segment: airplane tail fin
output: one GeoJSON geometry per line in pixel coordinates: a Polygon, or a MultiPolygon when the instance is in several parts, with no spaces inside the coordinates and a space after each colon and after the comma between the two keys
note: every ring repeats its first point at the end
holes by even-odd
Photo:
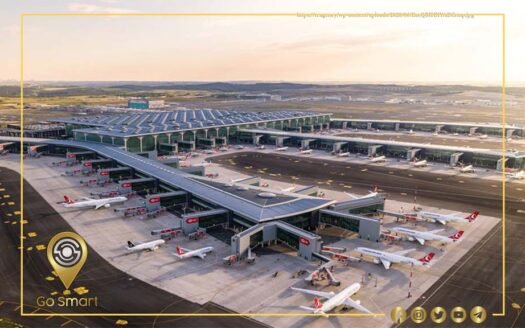
{"type": "Polygon", "coordinates": [[[314,297],[313,302],[315,310],[316,309],[317,309],[321,308],[323,304],[322,303],[318,297],[314,297]]]}
{"type": "Polygon", "coordinates": [[[429,263],[435,255],[436,254],[432,252],[428,254],[427,255],[420,259],[418,260],[421,261],[423,263],[429,263]]]}
{"type": "Polygon", "coordinates": [[[378,189],[378,185],[374,185],[373,192],[376,193],[377,193],[379,188],[378,189]]]}
{"type": "Polygon", "coordinates": [[[475,210],[477,211],[474,211],[464,219],[468,220],[470,222],[474,221],[477,217],[479,215],[479,211],[475,210]]]}
{"type": "Polygon", "coordinates": [[[131,241],[127,241],[128,247],[131,248],[135,246],[131,241]]]}
{"type": "Polygon", "coordinates": [[[181,247],[177,245],[176,250],[177,254],[179,255],[183,255],[185,252],[180,248],[181,247]]]}
{"type": "Polygon", "coordinates": [[[459,240],[462,235],[463,235],[464,231],[462,230],[461,230],[450,236],[448,237],[451,239],[455,241],[459,240]]]}
{"type": "Polygon", "coordinates": [[[64,199],[67,204],[73,204],[74,202],[73,200],[66,195],[64,195],[64,199]]]}

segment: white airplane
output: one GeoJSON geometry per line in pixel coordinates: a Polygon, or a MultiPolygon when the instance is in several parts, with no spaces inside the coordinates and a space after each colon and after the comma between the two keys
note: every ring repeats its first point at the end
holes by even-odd
{"type": "Polygon", "coordinates": [[[310,154],[314,151],[311,149],[308,149],[304,150],[300,150],[300,154],[310,154]]]}
{"type": "Polygon", "coordinates": [[[521,179],[519,180],[525,179],[525,171],[521,171],[513,173],[506,173],[506,176],[513,179],[521,179]]]}
{"type": "Polygon", "coordinates": [[[419,161],[416,161],[412,162],[412,165],[417,168],[421,167],[425,167],[429,165],[428,164],[427,160],[423,160],[419,161]]]}
{"type": "Polygon", "coordinates": [[[446,236],[438,235],[437,233],[445,229],[440,229],[429,231],[425,231],[427,232],[421,231],[413,230],[401,227],[395,227],[391,229],[396,232],[407,236],[409,241],[416,241],[423,245],[425,244],[425,241],[438,241],[444,243],[449,243],[456,242],[460,239],[464,232],[462,230],[457,232],[450,236],[446,236]]]}
{"type": "Polygon", "coordinates": [[[488,137],[488,135],[487,134],[483,134],[479,136],[479,139],[487,139],[488,137]]]}
{"type": "Polygon", "coordinates": [[[479,214],[479,211],[474,211],[466,217],[458,216],[459,213],[453,213],[445,215],[437,213],[430,212],[424,211],[420,211],[415,214],[423,220],[434,223],[438,222],[444,225],[450,222],[456,222],[466,220],[469,222],[471,222],[475,220],[479,214]]]}
{"type": "Polygon", "coordinates": [[[259,150],[264,150],[265,148],[265,146],[263,145],[259,145],[255,148],[259,150]]]}
{"type": "Polygon", "coordinates": [[[344,193],[353,199],[361,199],[370,198],[374,197],[378,195],[378,187],[376,186],[375,185],[373,191],[368,190],[370,191],[369,192],[367,195],[363,196],[356,196],[352,194],[345,192],[344,193]]]}
{"type": "Polygon", "coordinates": [[[338,153],[337,156],[340,157],[349,157],[350,153],[348,152],[344,152],[342,153],[338,153]]]}
{"type": "Polygon", "coordinates": [[[102,207],[109,208],[112,203],[121,203],[127,201],[127,197],[121,196],[106,198],[98,199],[94,199],[87,197],[83,197],[81,201],[77,201],[73,200],[66,195],[64,195],[65,202],[63,207],[70,208],[87,208],[92,207],[96,210],[102,207]]]}
{"type": "Polygon", "coordinates": [[[290,192],[295,189],[295,185],[287,188],[280,188],[281,191],[286,192],[290,192]]]}
{"type": "Polygon", "coordinates": [[[211,252],[215,249],[211,246],[209,246],[195,250],[186,249],[179,246],[177,246],[176,249],[176,253],[173,253],[177,258],[181,259],[185,259],[191,257],[198,257],[202,259],[204,259],[207,253],[211,252]]]}
{"type": "Polygon", "coordinates": [[[300,306],[301,309],[309,311],[315,314],[321,314],[324,316],[328,317],[327,311],[328,312],[341,305],[351,307],[361,312],[368,313],[373,313],[365,307],[361,305],[359,300],[354,300],[350,297],[358,292],[362,286],[358,283],[354,283],[337,294],[333,292],[325,292],[291,287],[292,290],[307,294],[314,296],[314,307],[300,306]],[[320,298],[327,299],[323,304],[320,300],[320,298]]]}
{"type": "Polygon", "coordinates": [[[370,158],[370,162],[373,163],[386,162],[386,156],[379,156],[377,157],[372,157],[370,158]]]}
{"type": "Polygon", "coordinates": [[[127,249],[129,252],[140,251],[154,251],[160,247],[161,245],[165,244],[165,240],[163,239],[157,239],[159,240],[154,240],[137,244],[136,245],[132,242],[131,241],[127,241],[128,246],[127,249]]]}
{"type": "Polygon", "coordinates": [[[465,166],[459,169],[460,172],[463,173],[474,173],[475,171],[473,167],[473,165],[468,165],[466,166],[465,166]]]}
{"type": "Polygon", "coordinates": [[[206,167],[211,165],[212,164],[211,162],[207,162],[203,161],[203,162],[191,164],[191,167],[206,167]]]}
{"type": "Polygon", "coordinates": [[[282,146],[284,147],[279,147],[275,149],[278,151],[285,151],[289,148],[286,146],[282,146]]]}
{"type": "Polygon", "coordinates": [[[363,247],[357,247],[356,251],[374,258],[374,263],[378,264],[382,263],[384,267],[388,270],[392,263],[410,264],[416,266],[421,266],[428,265],[432,259],[436,253],[430,253],[420,259],[415,259],[404,255],[414,251],[416,249],[412,249],[395,252],[386,252],[374,249],[367,248],[363,247]]]}
{"type": "Polygon", "coordinates": [[[414,132],[411,128],[407,133],[408,134],[414,134],[414,132]]]}

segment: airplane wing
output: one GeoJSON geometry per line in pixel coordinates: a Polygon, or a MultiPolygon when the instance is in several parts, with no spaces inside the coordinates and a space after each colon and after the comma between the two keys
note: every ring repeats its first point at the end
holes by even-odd
{"type": "Polygon", "coordinates": [[[418,237],[415,237],[416,240],[422,245],[424,245],[425,241],[426,240],[418,237]]]}
{"type": "Polygon", "coordinates": [[[343,305],[344,304],[347,306],[354,308],[359,311],[365,313],[373,313],[365,307],[361,305],[359,301],[355,301],[350,298],[346,299],[348,300],[343,301],[343,305]]]}
{"type": "Polygon", "coordinates": [[[391,262],[383,258],[379,258],[382,263],[387,271],[390,268],[391,264],[391,262]]]}
{"type": "Polygon", "coordinates": [[[200,253],[196,255],[202,259],[204,259],[206,255],[205,253],[200,253]]]}
{"type": "Polygon", "coordinates": [[[404,256],[405,255],[412,252],[416,250],[417,249],[412,248],[414,249],[405,250],[394,252],[395,254],[404,256]]]}
{"type": "Polygon", "coordinates": [[[445,230],[446,229],[438,229],[434,230],[428,231],[428,233],[436,234],[445,230]]]}
{"type": "Polygon", "coordinates": [[[434,220],[444,225],[448,222],[448,220],[440,218],[437,218],[434,220]]]}
{"type": "Polygon", "coordinates": [[[106,205],[106,203],[101,203],[97,205],[96,204],[95,210],[97,210],[102,207],[106,205]]]}
{"type": "Polygon", "coordinates": [[[357,197],[349,193],[345,192],[344,191],[345,194],[353,199],[357,199],[360,197],[357,197]]]}
{"type": "Polygon", "coordinates": [[[334,296],[336,294],[333,292],[322,292],[313,290],[303,289],[299,288],[291,287],[292,290],[301,292],[307,294],[328,299],[334,296]]]}

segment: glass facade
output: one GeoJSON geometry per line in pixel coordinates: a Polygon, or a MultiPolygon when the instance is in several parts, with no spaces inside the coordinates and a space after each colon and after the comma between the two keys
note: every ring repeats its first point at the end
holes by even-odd
{"type": "Polygon", "coordinates": [[[337,216],[325,213],[321,213],[321,223],[323,223],[335,226],[341,227],[341,228],[359,233],[360,221],[356,219],[348,218],[340,216],[337,216]]]}
{"type": "Polygon", "coordinates": [[[289,232],[279,228],[277,228],[277,239],[289,246],[296,249],[299,249],[299,244],[298,237],[295,235],[289,232]]]}

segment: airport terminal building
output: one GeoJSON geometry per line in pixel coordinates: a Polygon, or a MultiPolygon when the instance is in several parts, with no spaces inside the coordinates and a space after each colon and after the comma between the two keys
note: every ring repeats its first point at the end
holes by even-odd
{"type": "MultiPolygon", "coordinates": [[[[380,140],[313,134],[313,132],[329,128],[376,129],[398,131],[417,131],[466,134],[480,133],[497,136],[503,134],[503,126],[499,124],[479,123],[426,122],[410,121],[349,119],[333,119],[331,114],[295,111],[257,112],[245,112],[209,109],[180,109],[168,111],[142,111],[135,113],[77,117],[53,120],[65,125],[66,136],[78,141],[95,142],[119,147],[131,152],[148,154],[153,157],[159,154],[168,154],[200,148],[210,148],[235,143],[271,144],[317,149],[375,155],[382,155],[402,159],[424,158],[433,161],[455,164],[461,162],[480,167],[500,170],[504,168],[513,169],[525,168],[525,153],[508,151],[504,160],[500,151],[495,150],[380,140]]],[[[525,134],[525,127],[507,125],[505,129],[506,136],[522,138],[525,134]]]]}

